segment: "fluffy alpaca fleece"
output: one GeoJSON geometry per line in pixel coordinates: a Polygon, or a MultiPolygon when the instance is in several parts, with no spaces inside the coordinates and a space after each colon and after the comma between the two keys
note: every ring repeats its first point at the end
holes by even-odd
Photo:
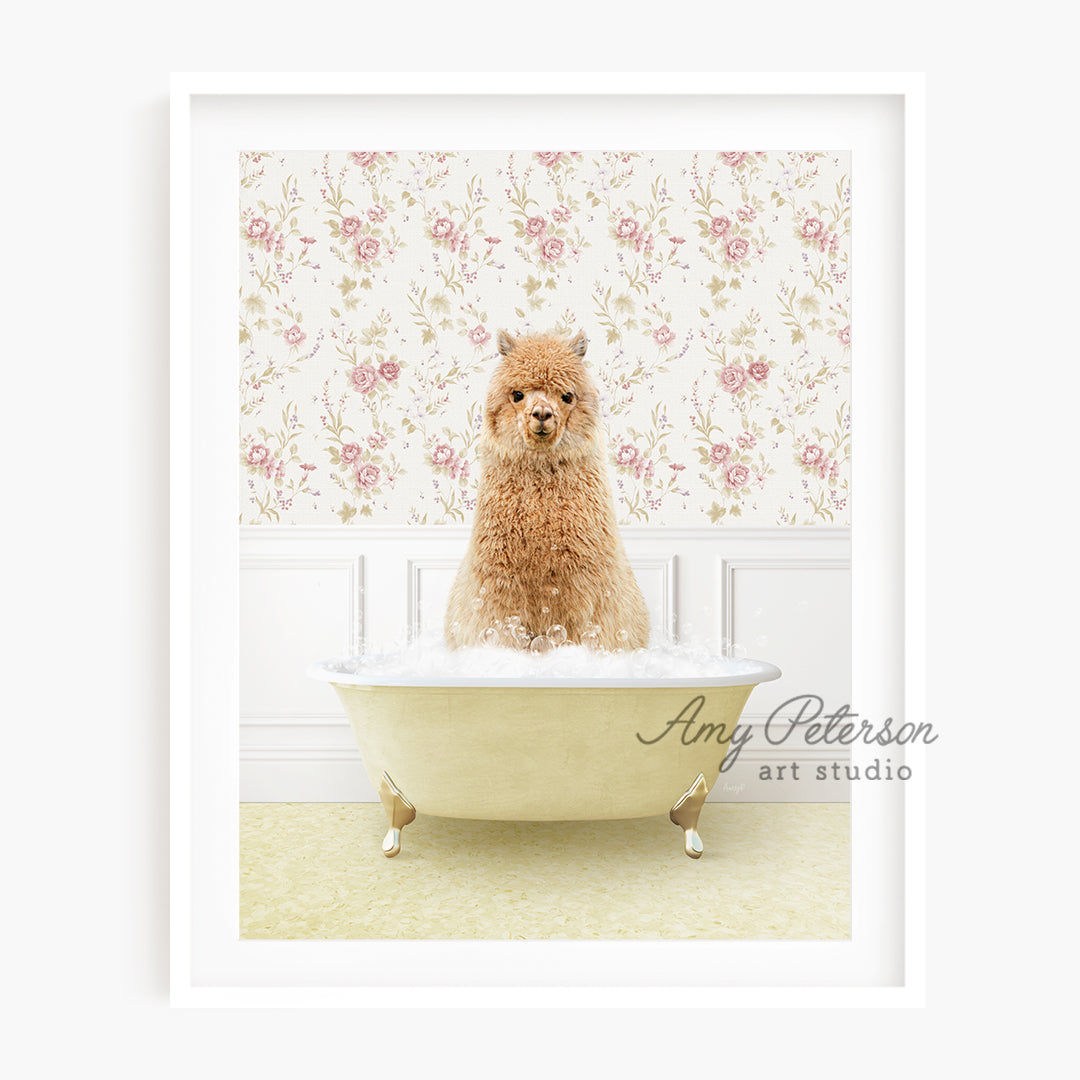
{"type": "Polygon", "coordinates": [[[468,549],[451,589],[445,621],[446,640],[451,649],[484,642],[486,632],[495,627],[500,644],[528,647],[531,639],[561,624],[570,643],[594,644],[609,650],[645,648],[649,636],[648,613],[618,532],[608,473],[597,391],[583,364],[587,341],[582,333],[570,341],[545,335],[514,339],[500,330],[497,344],[503,358],[490,383],[478,453],[481,470],[475,519],[468,549]]]}

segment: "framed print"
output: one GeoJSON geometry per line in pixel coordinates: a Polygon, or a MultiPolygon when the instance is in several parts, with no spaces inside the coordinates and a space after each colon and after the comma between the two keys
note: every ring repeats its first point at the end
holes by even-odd
{"type": "Polygon", "coordinates": [[[924,715],[922,636],[922,80],[916,76],[592,75],[546,78],[485,75],[250,76],[174,75],[172,113],[172,828],[174,1005],[675,1005],[675,998],[705,1006],[921,1005],[923,980],[924,715]],[[463,559],[481,563],[498,515],[478,520],[517,480],[496,470],[490,441],[502,423],[517,444],[569,445],[583,419],[611,523],[563,492],[516,504],[532,554],[510,576],[466,578],[463,559]],[[587,656],[545,699],[536,680],[497,700],[479,691],[520,673],[460,667],[485,641],[541,665],[587,656]],[[696,778],[659,760],[714,737],[722,713],[732,730],[696,778]],[[558,547],[584,532],[612,544],[584,572],[558,547]],[[544,598],[517,600],[532,628],[496,600],[532,570],[544,598]],[[693,650],[724,661],[699,685],[680,667],[693,650]],[[598,584],[587,609],[576,600],[600,564],[630,575],[598,584]],[[712,695],[753,684],[729,716],[712,695]],[[616,714],[630,724],[626,745],[606,733],[616,714]],[[370,687],[381,686],[387,726],[378,727],[370,687]],[[393,659],[372,681],[374,657],[393,659]],[[619,608],[625,581],[638,599],[619,608]]]}

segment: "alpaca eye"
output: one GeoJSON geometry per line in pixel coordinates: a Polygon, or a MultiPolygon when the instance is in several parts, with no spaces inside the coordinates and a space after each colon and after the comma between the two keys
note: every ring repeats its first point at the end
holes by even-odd
{"type": "Polygon", "coordinates": [[[573,399],[573,393],[566,393],[562,395],[562,401],[567,404],[571,403],[573,399]]]}
{"type": "Polygon", "coordinates": [[[512,394],[512,398],[514,402],[519,402],[523,399],[524,395],[521,391],[513,391],[512,394]]]}

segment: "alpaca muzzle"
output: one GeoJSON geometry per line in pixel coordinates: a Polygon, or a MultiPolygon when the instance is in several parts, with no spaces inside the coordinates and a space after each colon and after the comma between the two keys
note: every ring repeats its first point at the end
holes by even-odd
{"type": "Polygon", "coordinates": [[[541,399],[532,402],[528,420],[528,429],[533,436],[545,440],[553,434],[557,426],[557,420],[553,409],[547,401],[541,399]]]}

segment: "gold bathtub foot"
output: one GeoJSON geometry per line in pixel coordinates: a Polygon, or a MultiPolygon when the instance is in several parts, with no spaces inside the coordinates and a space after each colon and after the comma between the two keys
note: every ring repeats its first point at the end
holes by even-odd
{"type": "Polygon", "coordinates": [[[390,823],[390,828],[385,837],[382,844],[383,853],[388,857],[395,857],[401,851],[401,829],[415,819],[416,811],[397,787],[387,773],[383,772],[378,789],[379,796],[390,823]]]}
{"type": "Polygon", "coordinates": [[[703,845],[697,830],[699,816],[708,792],[707,785],[703,774],[699,773],[693,784],[681,797],[672,808],[669,815],[671,821],[684,830],[684,847],[686,855],[694,859],[700,858],[703,851],[703,845]]]}

